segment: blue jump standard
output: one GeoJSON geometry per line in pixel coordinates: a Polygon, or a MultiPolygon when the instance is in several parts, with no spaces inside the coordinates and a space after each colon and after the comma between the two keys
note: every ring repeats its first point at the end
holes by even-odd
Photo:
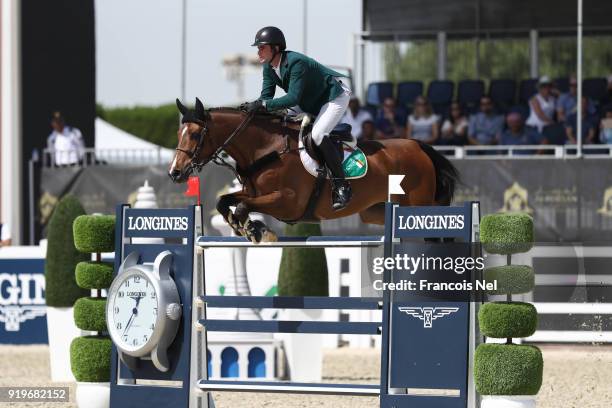
{"type": "MultiPolygon", "coordinates": [[[[479,233],[479,204],[473,202],[451,207],[400,207],[387,202],[384,237],[285,237],[276,242],[255,245],[240,237],[202,237],[202,212],[199,206],[175,210],[143,210],[120,205],[117,210],[115,271],[130,251],[139,251],[142,262],[150,262],[163,250],[173,251],[173,277],[179,291],[183,308],[182,325],[168,353],[172,368],[165,373],[156,370],[148,360],[142,360],[134,371],[121,362],[113,346],[111,382],[111,407],[158,408],[164,407],[209,408],[215,407],[211,391],[215,391],[349,395],[379,397],[380,408],[473,408],[478,400],[472,381],[473,353],[478,339],[475,328],[476,303],[454,301],[451,305],[460,309],[450,318],[438,320],[432,327],[425,328],[422,321],[399,311],[399,307],[424,305],[421,300],[399,299],[386,290],[381,298],[284,297],[207,296],[204,284],[205,269],[204,256],[208,248],[333,247],[383,247],[385,257],[393,256],[396,244],[405,238],[452,238],[465,242],[477,242],[479,233]],[[207,342],[206,333],[211,331],[356,334],[381,335],[381,384],[315,384],[311,383],[211,380],[207,378],[206,356],[207,342]],[[274,308],[356,310],[382,310],[382,322],[246,321],[206,319],[207,308],[274,308]],[[128,216],[187,218],[187,230],[159,231],[126,231],[128,216]],[[409,217],[428,217],[449,220],[445,229],[402,229],[409,217]],[[131,244],[132,237],[184,238],[188,244],[131,244]],[[160,386],[137,384],[140,379],[179,382],[160,386]]],[[[393,270],[383,273],[384,282],[392,282],[393,270]]],[[[448,302],[431,301],[426,306],[448,306],[448,302]]]]}

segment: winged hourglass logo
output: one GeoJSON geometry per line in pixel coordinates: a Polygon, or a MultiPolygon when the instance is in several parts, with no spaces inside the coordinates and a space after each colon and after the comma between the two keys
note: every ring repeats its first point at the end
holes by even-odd
{"type": "Polygon", "coordinates": [[[410,316],[423,320],[424,324],[424,328],[431,328],[434,320],[438,319],[456,312],[460,309],[457,307],[397,307],[401,312],[405,313],[410,316]]]}

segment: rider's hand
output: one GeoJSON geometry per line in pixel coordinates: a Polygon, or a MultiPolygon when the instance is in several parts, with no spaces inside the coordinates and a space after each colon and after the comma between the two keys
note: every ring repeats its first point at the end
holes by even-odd
{"type": "Polygon", "coordinates": [[[248,113],[255,112],[259,110],[263,110],[264,106],[263,101],[262,101],[258,99],[252,102],[248,102],[242,105],[243,109],[248,113]]]}

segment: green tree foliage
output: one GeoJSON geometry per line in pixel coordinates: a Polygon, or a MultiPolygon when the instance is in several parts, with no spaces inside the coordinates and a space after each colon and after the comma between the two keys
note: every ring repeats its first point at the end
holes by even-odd
{"type": "MultiPolygon", "coordinates": [[[[479,78],[486,81],[499,78],[519,80],[529,78],[529,41],[526,35],[524,38],[494,39],[476,41],[475,39],[459,40],[449,39],[447,43],[447,78],[456,82],[460,80],[479,78]]],[[[423,80],[426,85],[437,77],[437,44],[435,40],[421,40],[407,43],[403,48],[397,43],[388,43],[384,48],[383,55],[387,79],[393,82],[412,80],[423,80]]],[[[539,53],[540,73],[555,77],[569,76],[576,71],[577,46],[575,37],[544,37],[539,40],[539,53]]],[[[583,46],[583,77],[604,77],[612,73],[612,38],[607,36],[584,37],[583,46]]]]}

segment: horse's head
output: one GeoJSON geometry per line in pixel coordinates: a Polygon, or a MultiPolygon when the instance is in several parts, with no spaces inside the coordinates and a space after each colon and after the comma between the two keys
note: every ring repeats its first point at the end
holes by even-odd
{"type": "Polygon", "coordinates": [[[173,182],[178,183],[185,182],[189,176],[194,170],[198,170],[210,160],[215,151],[215,147],[209,135],[209,130],[210,114],[205,110],[201,101],[196,97],[195,110],[191,110],[184,106],[177,97],[176,102],[177,106],[182,115],[182,122],[177,132],[178,140],[178,145],[176,149],[176,153],[168,173],[173,182]]]}

